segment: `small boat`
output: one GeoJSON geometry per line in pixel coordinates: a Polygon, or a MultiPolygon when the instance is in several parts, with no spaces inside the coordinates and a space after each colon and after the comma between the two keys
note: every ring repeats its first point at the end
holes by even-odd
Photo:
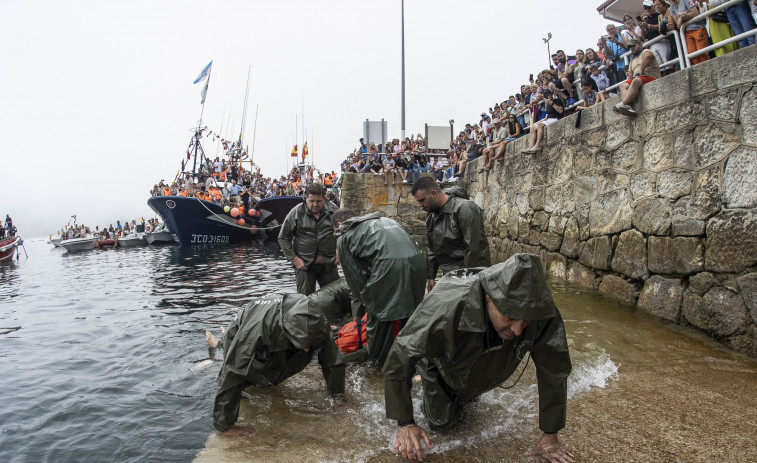
{"type": "Polygon", "coordinates": [[[124,237],[120,237],[117,241],[119,246],[124,247],[134,247],[141,246],[149,244],[140,232],[139,234],[131,234],[124,237]]]}
{"type": "Polygon", "coordinates": [[[118,242],[114,239],[110,238],[102,238],[97,241],[96,247],[101,248],[111,248],[116,246],[118,242]]]}
{"type": "Polygon", "coordinates": [[[86,235],[88,236],[77,238],[73,238],[65,240],[61,242],[61,246],[69,252],[94,249],[96,244],[99,240],[98,238],[90,235],[86,235]]]}
{"type": "Polygon", "coordinates": [[[47,244],[53,244],[55,248],[56,247],[61,247],[61,245],[60,243],[64,240],[60,237],[56,238],[52,238],[52,236],[47,242],[47,244]]]}
{"type": "Polygon", "coordinates": [[[176,242],[172,234],[167,230],[163,228],[160,228],[154,232],[145,234],[144,237],[148,244],[152,245],[155,244],[175,244],[176,242]]]}
{"type": "Polygon", "coordinates": [[[16,252],[16,248],[24,243],[23,242],[20,237],[14,237],[1,241],[0,242],[0,262],[7,261],[11,260],[16,252]]]}

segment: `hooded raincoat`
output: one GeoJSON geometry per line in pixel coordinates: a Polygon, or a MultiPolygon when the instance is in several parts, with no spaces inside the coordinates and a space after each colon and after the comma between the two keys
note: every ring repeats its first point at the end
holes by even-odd
{"type": "Polygon", "coordinates": [[[571,370],[571,365],[563,322],[544,280],[540,262],[536,255],[517,254],[506,261],[486,269],[464,269],[451,272],[441,278],[396,338],[384,366],[386,414],[388,418],[403,421],[412,419],[411,379],[418,364],[424,388],[423,410],[433,428],[446,428],[458,420],[462,405],[501,384],[511,376],[528,351],[532,356],[537,372],[539,399],[539,425],[542,431],[552,433],[565,426],[567,395],[567,378],[571,370]],[[531,321],[521,335],[506,341],[499,337],[488,318],[484,293],[490,297],[499,311],[510,318],[531,321]]]}
{"type": "Polygon", "coordinates": [[[215,400],[213,416],[215,429],[222,432],[232,426],[238,417],[242,391],[250,385],[263,386],[273,386],[302,371],[317,353],[329,393],[334,394],[344,393],[344,381],[345,367],[340,354],[330,335],[330,329],[322,314],[310,307],[309,297],[298,294],[264,296],[248,304],[228,327],[224,340],[225,357],[219,376],[219,384],[215,400]]]}
{"type": "Polygon", "coordinates": [[[365,306],[369,316],[382,321],[400,320],[408,318],[423,299],[425,288],[425,260],[422,252],[411,236],[394,220],[382,217],[379,212],[348,219],[335,232],[340,259],[347,283],[365,306]]]}
{"type": "Polygon", "coordinates": [[[428,279],[435,279],[440,266],[443,273],[462,268],[487,267],[491,265],[491,261],[488,240],[484,232],[483,212],[480,206],[469,200],[464,190],[458,186],[443,190],[449,197],[448,201],[437,211],[427,213],[426,223],[428,243],[427,247],[428,279]]]}
{"type": "Polygon", "coordinates": [[[328,322],[332,324],[338,324],[346,322],[345,318],[351,319],[362,315],[360,311],[361,304],[357,297],[351,292],[345,278],[340,279],[330,283],[317,291],[308,296],[310,300],[311,309],[316,312],[323,314],[328,322]]]}

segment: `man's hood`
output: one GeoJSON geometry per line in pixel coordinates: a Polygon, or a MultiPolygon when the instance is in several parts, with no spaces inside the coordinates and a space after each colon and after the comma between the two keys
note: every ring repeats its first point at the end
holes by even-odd
{"type": "Polygon", "coordinates": [[[484,290],[494,303],[500,313],[512,319],[519,320],[539,320],[554,317],[557,312],[551,293],[546,283],[539,257],[535,255],[522,253],[514,255],[502,263],[490,267],[477,274],[484,290]]]}
{"type": "Polygon", "coordinates": [[[382,216],[380,212],[375,212],[367,215],[353,217],[344,221],[337,229],[334,233],[335,236],[338,237],[346,233],[351,227],[355,225],[369,220],[373,220],[381,218],[382,216]]]}
{"type": "Polygon", "coordinates": [[[324,318],[321,314],[311,311],[309,301],[307,297],[299,294],[285,294],[281,306],[281,316],[282,324],[285,334],[290,342],[297,348],[302,349],[320,345],[329,338],[329,330],[324,318]]]}
{"type": "Polygon", "coordinates": [[[453,186],[441,190],[446,194],[452,197],[459,197],[463,199],[469,199],[469,196],[467,192],[463,187],[459,186],[453,186]]]}

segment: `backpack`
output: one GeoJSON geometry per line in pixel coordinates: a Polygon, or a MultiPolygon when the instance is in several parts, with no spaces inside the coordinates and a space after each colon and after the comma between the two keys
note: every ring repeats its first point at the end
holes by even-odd
{"type": "Polygon", "coordinates": [[[337,335],[336,343],[339,350],[344,354],[353,353],[367,346],[367,330],[366,326],[367,318],[367,313],[357,322],[350,322],[343,326],[337,335]],[[360,326],[360,336],[358,336],[358,323],[360,326]]]}

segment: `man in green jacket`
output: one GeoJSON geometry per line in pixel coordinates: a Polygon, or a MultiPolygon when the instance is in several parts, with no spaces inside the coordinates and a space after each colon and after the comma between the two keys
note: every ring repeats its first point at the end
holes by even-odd
{"type": "Polygon", "coordinates": [[[213,414],[214,428],[229,435],[238,435],[246,433],[240,428],[232,427],[238,417],[242,391],[247,387],[253,385],[264,387],[275,385],[302,371],[311,361],[316,354],[330,394],[343,394],[345,385],[345,367],[340,353],[332,340],[328,322],[308,297],[298,294],[264,296],[248,304],[228,327],[223,340],[225,354],[219,377],[219,384],[216,395],[213,414]]]}
{"type": "Polygon", "coordinates": [[[508,379],[529,351],[536,367],[539,397],[539,425],[544,434],[529,454],[541,456],[552,462],[572,462],[572,455],[560,445],[556,433],[565,426],[567,395],[567,377],[572,369],[563,322],[546,284],[539,257],[531,254],[516,254],[506,261],[486,269],[464,269],[451,272],[444,276],[415,312],[394,342],[384,366],[386,414],[388,418],[397,420],[398,428],[394,449],[406,459],[422,458],[421,440],[430,448],[430,440],[425,431],[414,423],[411,383],[417,365],[424,390],[422,410],[432,428],[446,430],[459,422],[464,405],[508,379]]]}
{"type": "Polygon", "coordinates": [[[332,220],[336,229],[338,257],[349,287],[364,305],[368,316],[366,328],[368,341],[368,359],[382,367],[395,335],[423,299],[425,282],[425,260],[422,252],[411,236],[395,221],[382,217],[378,212],[362,216],[349,209],[340,209],[334,215],[332,220]]]}
{"type": "Polygon", "coordinates": [[[294,267],[297,284],[297,291],[301,294],[308,295],[314,292],[316,288],[316,280],[320,288],[339,278],[337,266],[334,261],[336,241],[334,237],[331,217],[337,209],[335,205],[325,199],[326,193],[325,188],[319,183],[314,183],[307,186],[306,190],[305,203],[295,206],[288,214],[282,225],[278,239],[279,244],[287,260],[291,262],[294,267]]]}
{"type": "Polygon", "coordinates": [[[455,187],[443,191],[432,177],[422,177],[413,186],[411,191],[421,207],[428,213],[426,221],[428,243],[427,247],[428,279],[428,292],[433,289],[439,266],[444,274],[455,269],[491,266],[491,260],[488,240],[484,230],[483,211],[477,204],[469,200],[466,191],[459,187],[455,187]]]}

